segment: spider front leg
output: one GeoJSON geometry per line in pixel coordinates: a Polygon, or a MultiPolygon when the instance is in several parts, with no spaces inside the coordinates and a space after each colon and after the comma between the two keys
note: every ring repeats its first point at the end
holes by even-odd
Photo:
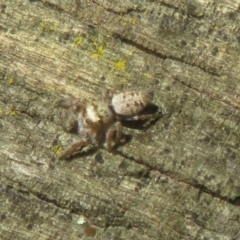
{"type": "Polygon", "coordinates": [[[59,106],[64,107],[62,108],[67,108],[67,111],[66,111],[61,124],[63,127],[65,131],[70,132],[77,130],[77,120],[79,111],[83,110],[85,107],[85,105],[84,105],[86,101],[80,98],[69,98],[71,99],[66,99],[59,102],[59,106]]]}
{"type": "Polygon", "coordinates": [[[72,132],[70,131],[76,130],[77,126],[77,117],[76,113],[75,113],[70,110],[68,110],[65,115],[65,116],[62,121],[62,125],[64,130],[68,132],[72,132]]]}
{"type": "Polygon", "coordinates": [[[58,102],[58,106],[68,109],[70,108],[74,111],[76,111],[76,110],[84,105],[84,102],[87,100],[80,98],[68,98],[70,99],[65,99],[61,100],[58,102]]]}
{"type": "Polygon", "coordinates": [[[107,104],[110,104],[110,99],[111,101],[112,94],[109,89],[103,89],[102,94],[102,101],[107,104]]]}
{"type": "Polygon", "coordinates": [[[59,158],[61,160],[69,158],[70,156],[78,150],[82,149],[83,147],[87,145],[87,142],[85,141],[82,141],[78,142],[74,144],[62,154],[59,158]]]}

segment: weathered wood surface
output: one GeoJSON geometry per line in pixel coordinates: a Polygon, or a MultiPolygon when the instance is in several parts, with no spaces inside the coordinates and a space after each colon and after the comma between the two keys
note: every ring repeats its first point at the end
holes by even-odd
{"type": "Polygon", "coordinates": [[[20,0],[10,1],[2,0],[0,18],[0,177],[1,184],[0,207],[0,239],[7,239],[115,239],[164,239],[168,240],[183,239],[240,239],[240,158],[239,145],[240,95],[240,63],[239,0],[207,1],[172,1],[164,0],[154,1],[52,0],[32,1],[20,0]],[[132,138],[130,142],[119,146],[117,154],[110,153],[103,149],[80,155],[69,161],[58,161],[58,155],[78,137],[63,132],[60,122],[62,110],[55,105],[60,99],[70,96],[99,99],[103,87],[113,87],[122,83],[125,89],[149,89],[155,92],[154,102],[166,115],[147,129],[124,129],[132,138]]]}

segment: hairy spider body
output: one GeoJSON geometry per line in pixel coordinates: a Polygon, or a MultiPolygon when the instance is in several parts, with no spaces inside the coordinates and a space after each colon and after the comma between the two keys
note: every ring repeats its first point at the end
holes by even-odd
{"type": "Polygon", "coordinates": [[[76,143],[60,156],[60,159],[64,159],[70,157],[74,152],[88,144],[92,144],[97,146],[101,146],[105,143],[108,150],[109,150],[120,141],[122,134],[122,126],[121,121],[124,120],[130,121],[150,119],[159,116],[158,114],[140,115],[141,111],[149,104],[152,98],[152,93],[134,91],[124,92],[115,92],[108,90],[103,91],[102,101],[98,102],[94,102],[84,99],[68,99],[61,102],[61,106],[62,106],[68,109],[63,125],[66,131],[70,131],[76,128],[77,133],[82,140],[76,143]]]}

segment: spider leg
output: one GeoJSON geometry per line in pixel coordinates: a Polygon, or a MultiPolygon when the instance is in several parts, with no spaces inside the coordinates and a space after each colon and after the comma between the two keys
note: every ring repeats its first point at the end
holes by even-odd
{"type": "Polygon", "coordinates": [[[77,115],[71,111],[69,110],[68,110],[65,115],[65,118],[63,118],[62,123],[61,123],[65,131],[70,132],[76,127],[77,123],[77,115]]]}
{"type": "Polygon", "coordinates": [[[106,139],[107,149],[110,150],[113,148],[113,143],[114,141],[114,145],[118,144],[122,137],[122,126],[121,122],[118,122],[114,124],[115,125],[111,127],[108,131],[106,135],[106,139]]]}
{"type": "Polygon", "coordinates": [[[112,148],[112,143],[114,138],[115,128],[113,127],[111,127],[108,131],[106,135],[106,141],[107,149],[110,151],[112,148]]]}
{"type": "Polygon", "coordinates": [[[115,144],[118,144],[122,137],[122,126],[121,122],[117,122],[116,125],[116,137],[115,144]]]}
{"type": "Polygon", "coordinates": [[[62,125],[65,131],[70,132],[77,129],[77,123],[78,115],[80,111],[84,111],[86,102],[86,100],[79,98],[70,98],[72,99],[68,99],[62,100],[58,105],[64,108],[67,108],[67,112],[66,110],[64,117],[62,119],[61,125],[62,125]]]}
{"type": "Polygon", "coordinates": [[[84,106],[84,102],[87,100],[80,98],[71,98],[67,99],[63,99],[58,102],[58,106],[65,108],[72,108],[74,110],[79,107],[79,108],[83,106],[84,106]]]}
{"type": "Polygon", "coordinates": [[[122,119],[125,121],[133,121],[146,120],[150,120],[155,119],[162,116],[162,114],[160,113],[156,113],[158,114],[153,114],[141,115],[137,115],[132,117],[124,118],[122,119]]]}
{"type": "Polygon", "coordinates": [[[61,160],[68,158],[75,152],[81,148],[83,148],[86,144],[87,146],[87,142],[85,141],[82,141],[78,142],[74,144],[68,149],[60,156],[59,157],[60,161],[61,160]]]}
{"type": "Polygon", "coordinates": [[[103,102],[108,104],[109,102],[110,104],[111,93],[110,95],[110,90],[106,88],[107,89],[103,89],[102,94],[102,100],[103,102]]]}

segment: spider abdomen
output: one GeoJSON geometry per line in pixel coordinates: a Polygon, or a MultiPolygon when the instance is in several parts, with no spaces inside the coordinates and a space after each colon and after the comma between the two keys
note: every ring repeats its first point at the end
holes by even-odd
{"type": "Polygon", "coordinates": [[[112,98],[111,103],[113,109],[115,113],[120,115],[127,116],[132,116],[139,113],[140,112],[148,105],[151,100],[153,96],[153,94],[151,93],[134,91],[131,91],[127,92],[122,92],[114,94],[112,98]]]}

